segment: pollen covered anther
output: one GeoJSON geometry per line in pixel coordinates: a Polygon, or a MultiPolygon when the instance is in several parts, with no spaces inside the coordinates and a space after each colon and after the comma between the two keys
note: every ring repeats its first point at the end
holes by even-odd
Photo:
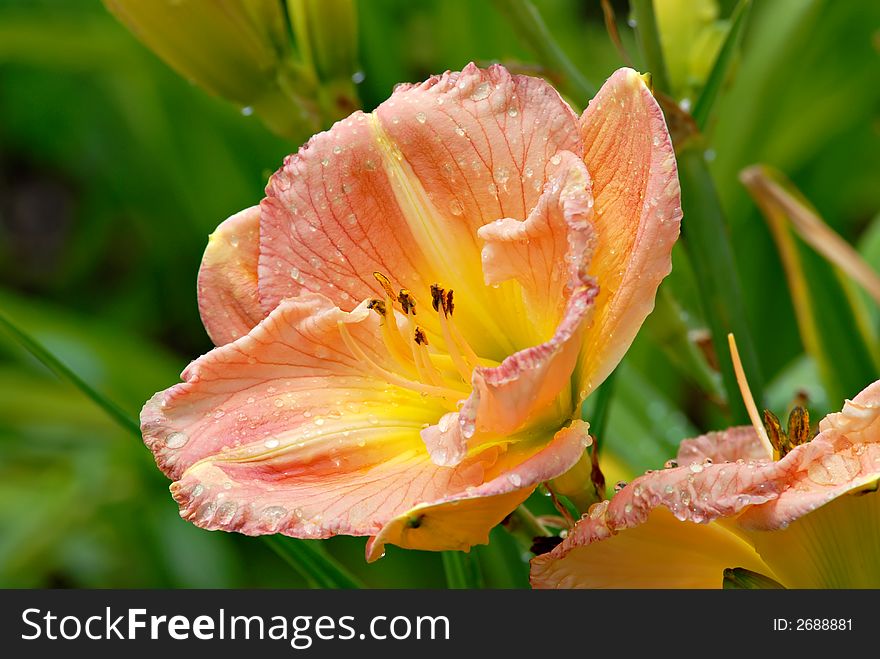
{"type": "Polygon", "coordinates": [[[416,315],[416,303],[409,290],[405,289],[401,289],[397,296],[397,298],[405,315],[411,314],[416,315]]]}
{"type": "Polygon", "coordinates": [[[790,413],[788,423],[788,437],[792,448],[809,442],[811,438],[809,414],[805,407],[795,406],[790,413]]]}
{"type": "Polygon", "coordinates": [[[387,312],[387,309],[384,301],[377,299],[371,299],[368,303],[368,308],[376,312],[380,316],[384,318],[387,312]]]}
{"type": "Polygon", "coordinates": [[[428,341],[427,336],[423,329],[417,326],[414,332],[414,341],[419,345],[428,345],[428,341]]]}

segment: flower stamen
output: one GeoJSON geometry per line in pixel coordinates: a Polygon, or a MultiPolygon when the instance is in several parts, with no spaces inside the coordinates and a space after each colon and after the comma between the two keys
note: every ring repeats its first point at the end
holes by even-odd
{"type": "Polygon", "coordinates": [[[383,367],[370,358],[357,344],[343,321],[338,321],[337,326],[344,344],[358,361],[367,367],[369,371],[390,383],[414,391],[442,398],[451,404],[452,409],[456,409],[455,403],[463,397],[463,392],[443,386],[428,385],[402,376],[383,367]]]}
{"type": "Polygon", "coordinates": [[[768,455],[772,456],[774,460],[779,460],[779,453],[774,447],[763,424],[746,378],[741,360],[738,351],[734,336],[731,332],[728,336],[731,358],[742,398],[753,426],[760,440],[767,450],[768,455]]]}

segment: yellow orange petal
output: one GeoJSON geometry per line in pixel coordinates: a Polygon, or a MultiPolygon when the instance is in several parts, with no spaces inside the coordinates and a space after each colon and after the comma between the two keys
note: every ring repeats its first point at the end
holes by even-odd
{"type": "Polygon", "coordinates": [[[653,509],[645,523],[616,533],[585,527],[603,524],[601,520],[580,521],[568,540],[551,552],[537,557],[531,561],[531,583],[534,588],[722,588],[724,568],[741,567],[772,577],[772,573],[750,545],[717,523],[699,524],[678,520],[665,508],[653,509]]]}
{"type": "Polygon", "coordinates": [[[416,507],[389,521],[368,544],[366,550],[367,560],[372,561],[382,556],[386,543],[414,549],[451,550],[466,550],[476,544],[488,543],[488,532],[518,505],[525,500],[538,484],[551,479],[569,469],[579,458],[590,441],[586,423],[576,420],[569,427],[557,432],[552,441],[545,446],[502,458],[490,469],[486,482],[428,504],[416,507]]]}
{"type": "Polygon", "coordinates": [[[662,112],[640,75],[631,69],[620,69],[604,84],[581,118],[581,128],[585,146],[585,161],[592,179],[596,244],[589,272],[597,280],[600,290],[593,322],[587,333],[580,367],[584,396],[596,388],[615,367],[631,343],[645,318],[653,308],[657,287],[671,269],[671,250],[678,235],[681,217],[680,192],[674,153],[662,112]]]}

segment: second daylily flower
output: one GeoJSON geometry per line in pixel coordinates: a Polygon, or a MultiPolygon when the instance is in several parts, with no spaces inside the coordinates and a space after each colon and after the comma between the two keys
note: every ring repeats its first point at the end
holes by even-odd
{"type": "Polygon", "coordinates": [[[829,414],[819,424],[819,434],[810,441],[808,422],[802,414],[792,414],[787,436],[772,416],[767,424],[776,430],[773,440],[761,440],[755,427],[740,427],[683,441],[674,465],[639,477],[609,500],[595,505],[555,549],[532,560],[532,585],[539,588],[721,588],[726,569],[743,568],[753,582],[795,588],[879,588],[880,580],[880,492],[880,380],[867,387],[837,413],[829,414]]]}
{"type": "Polygon", "coordinates": [[[590,438],[579,418],[580,403],[617,364],[651,309],[658,284],[668,272],[681,214],[675,160],[662,114],[639,74],[627,69],[615,72],[580,119],[550,86],[538,79],[512,75],[498,65],[483,71],[472,65],[416,85],[403,85],[371,114],[357,113],[313,138],[271,178],[263,202],[230,218],[212,235],[199,276],[199,304],[204,324],[218,348],[192,363],[183,373],[184,382],[154,396],[141,413],[144,438],[172,485],[182,516],[205,528],[321,539],[336,534],[369,535],[368,559],[380,557],[386,542],[418,549],[465,549],[480,541],[542,482],[561,475],[579,460],[590,438]]]}

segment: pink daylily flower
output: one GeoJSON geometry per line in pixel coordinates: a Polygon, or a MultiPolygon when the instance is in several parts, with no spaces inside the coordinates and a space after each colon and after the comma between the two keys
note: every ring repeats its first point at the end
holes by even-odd
{"type": "Polygon", "coordinates": [[[846,402],[841,412],[829,414],[819,424],[819,434],[776,461],[751,425],[682,441],[675,466],[637,478],[609,500],[593,506],[558,547],[532,560],[531,581],[535,588],[721,588],[725,568],[744,568],[791,588],[880,588],[880,506],[880,380],[846,402]]]}
{"type": "Polygon", "coordinates": [[[653,305],[656,288],[668,271],[681,216],[676,164],[663,116],[641,76],[626,68],[614,73],[580,119],[547,83],[493,66],[484,70],[472,65],[416,85],[402,85],[371,114],[357,112],[312,139],[271,177],[262,203],[230,217],[212,234],[199,275],[199,306],[206,329],[218,347],[186,367],[181,383],[152,397],[141,415],[144,438],[161,469],[174,481],[171,490],[183,517],[206,529],[323,538],[337,534],[368,535],[367,559],[379,558],[386,543],[429,550],[465,549],[487,541],[488,533],[542,482],[561,475],[578,461],[589,441],[586,423],[579,420],[580,403],[617,364],[653,305]]]}

